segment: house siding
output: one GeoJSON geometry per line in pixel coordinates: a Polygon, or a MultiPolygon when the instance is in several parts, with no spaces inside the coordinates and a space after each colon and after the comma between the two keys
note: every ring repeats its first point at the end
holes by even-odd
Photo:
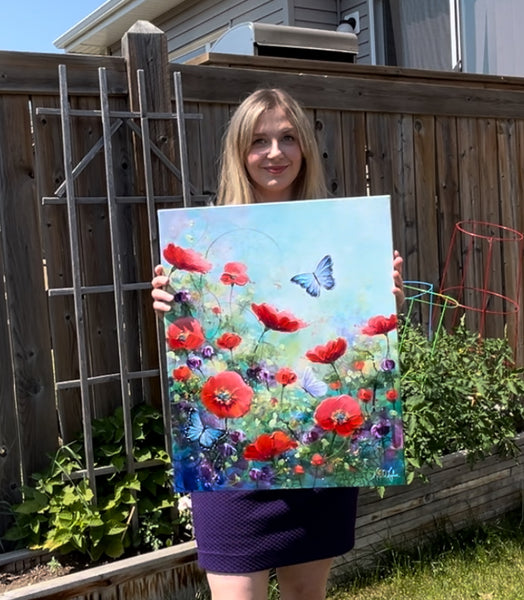
{"type": "MultiPolygon", "coordinates": [[[[330,30],[335,30],[343,14],[359,9],[360,16],[359,53],[358,62],[369,63],[369,25],[367,0],[361,0],[357,2],[330,0],[319,1],[315,0],[268,0],[264,1],[244,0],[187,0],[156,19],[152,22],[166,33],[170,61],[183,61],[208,51],[211,45],[229,28],[237,24],[250,21],[330,30]]],[[[119,41],[109,48],[109,53],[116,56],[121,54],[121,43],[119,41]]]]}
{"type": "Polygon", "coordinates": [[[339,15],[337,11],[337,4],[336,0],[325,0],[321,3],[316,0],[301,0],[294,3],[294,25],[300,27],[304,27],[320,29],[335,30],[339,22],[339,15]]]}
{"type": "Polygon", "coordinates": [[[358,54],[356,62],[362,64],[372,64],[371,40],[373,36],[371,34],[371,23],[369,5],[373,0],[341,0],[341,18],[346,14],[358,11],[359,15],[359,20],[360,30],[358,34],[358,54]]]}
{"type": "Polygon", "coordinates": [[[218,38],[227,28],[243,22],[252,21],[276,24],[286,24],[285,19],[287,12],[287,2],[283,0],[268,0],[264,2],[255,2],[251,0],[202,0],[204,1],[184,3],[156,20],[154,24],[166,32],[169,56],[175,59],[187,49],[198,50],[199,39],[206,43],[210,43],[218,38]]]}

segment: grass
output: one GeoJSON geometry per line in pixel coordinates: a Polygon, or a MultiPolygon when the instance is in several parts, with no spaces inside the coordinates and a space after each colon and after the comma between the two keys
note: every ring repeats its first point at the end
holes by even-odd
{"type": "Polygon", "coordinates": [[[356,573],[327,595],[330,600],[524,600],[524,525],[520,511],[488,524],[478,524],[452,534],[439,534],[414,550],[408,551],[390,550],[372,572],[356,573]]]}

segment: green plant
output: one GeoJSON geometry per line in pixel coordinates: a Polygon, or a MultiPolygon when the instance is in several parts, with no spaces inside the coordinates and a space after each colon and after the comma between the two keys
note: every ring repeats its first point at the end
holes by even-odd
{"type": "Polygon", "coordinates": [[[93,421],[92,428],[95,466],[112,465],[117,470],[110,475],[97,478],[97,502],[86,478],[76,479],[71,474],[85,468],[82,439],[59,448],[46,473],[32,475],[36,485],[23,488],[24,502],[13,507],[15,523],[5,535],[6,539],[15,540],[23,547],[44,549],[65,554],[72,551],[87,554],[93,562],[105,555],[112,558],[120,557],[130,546],[144,550],[155,549],[178,541],[178,535],[187,536],[183,521],[188,517],[178,517],[175,510],[177,498],[172,491],[170,459],[163,447],[163,427],[161,414],[149,406],[141,405],[132,410],[132,423],[134,444],[133,453],[137,464],[153,460],[157,463],[132,473],[122,473],[125,461],[123,414],[120,408],[113,416],[93,421]],[[138,528],[131,527],[135,517],[138,522],[138,528]]]}
{"type": "Polygon", "coordinates": [[[58,573],[62,567],[62,565],[59,560],[55,557],[53,556],[50,561],[46,564],[52,573],[58,573]]]}
{"type": "Polygon", "coordinates": [[[481,459],[496,449],[503,454],[512,455],[517,451],[514,439],[524,420],[524,388],[523,369],[515,367],[511,346],[505,338],[481,338],[477,333],[469,332],[463,321],[451,333],[441,330],[435,340],[429,340],[421,329],[406,323],[400,329],[401,386],[404,403],[404,425],[406,441],[406,459],[411,470],[409,480],[424,465],[440,464],[441,457],[445,454],[463,450],[471,462],[481,459]]]}

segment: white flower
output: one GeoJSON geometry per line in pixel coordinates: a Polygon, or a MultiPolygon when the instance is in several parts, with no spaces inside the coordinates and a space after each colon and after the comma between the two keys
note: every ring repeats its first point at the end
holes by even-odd
{"type": "Polygon", "coordinates": [[[190,511],[192,507],[191,498],[189,495],[183,495],[185,496],[181,496],[178,500],[177,507],[178,505],[178,510],[182,512],[186,511],[190,511]]]}

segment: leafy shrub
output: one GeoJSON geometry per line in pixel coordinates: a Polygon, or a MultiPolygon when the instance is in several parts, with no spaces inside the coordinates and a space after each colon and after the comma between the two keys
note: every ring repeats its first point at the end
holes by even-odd
{"type": "Polygon", "coordinates": [[[515,455],[517,448],[514,439],[522,426],[524,415],[524,388],[523,369],[516,367],[513,360],[513,352],[506,338],[482,338],[476,333],[468,331],[463,322],[452,332],[441,331],[434,341],[429,340],[422,330],[406,323],[399,332],[400,338],[401,387],[404,404],[404,426],[406,438],[406,460],[411,470],[410,477],[424,465],[440,464],[442,455],[463,450],[470,461],[474,462],[488,455],[495,449],[506,455],[515,455]]]}
{"type": "Polygon", "coordinates": [[[141,405],[132,411],[133,446],[134,457],[137,463],[154,460],[156,464],[130,474],[122,472],[125,462],[125,442],[122,410],[118,409],[113,416],[93,421],[92,430],[96,466],[111,465],[117,469],[116,473],[97,477],[97,502],[86,479],[74,479],[70,474],[85,468],[83,443],[82,439],[60,447],[45,473],[32,475],[35,485],[22,488],[24,501],[13,507],[15,523],[5,535],[5,539],[17,541],[21,547],[57,551],[64,554],[74,551],[88,555],[93,562],[104,556],[118,558],[130,547],[148,550],[172,544],[188,537],[187,517],[181,518],[175,511],[177,497],[172,491],[170,458],[164,449],[162,415],[149,406],[141,405]],[[133,529],[132,522],[135,516],[138,520],[137,532],[133,529]]]}

